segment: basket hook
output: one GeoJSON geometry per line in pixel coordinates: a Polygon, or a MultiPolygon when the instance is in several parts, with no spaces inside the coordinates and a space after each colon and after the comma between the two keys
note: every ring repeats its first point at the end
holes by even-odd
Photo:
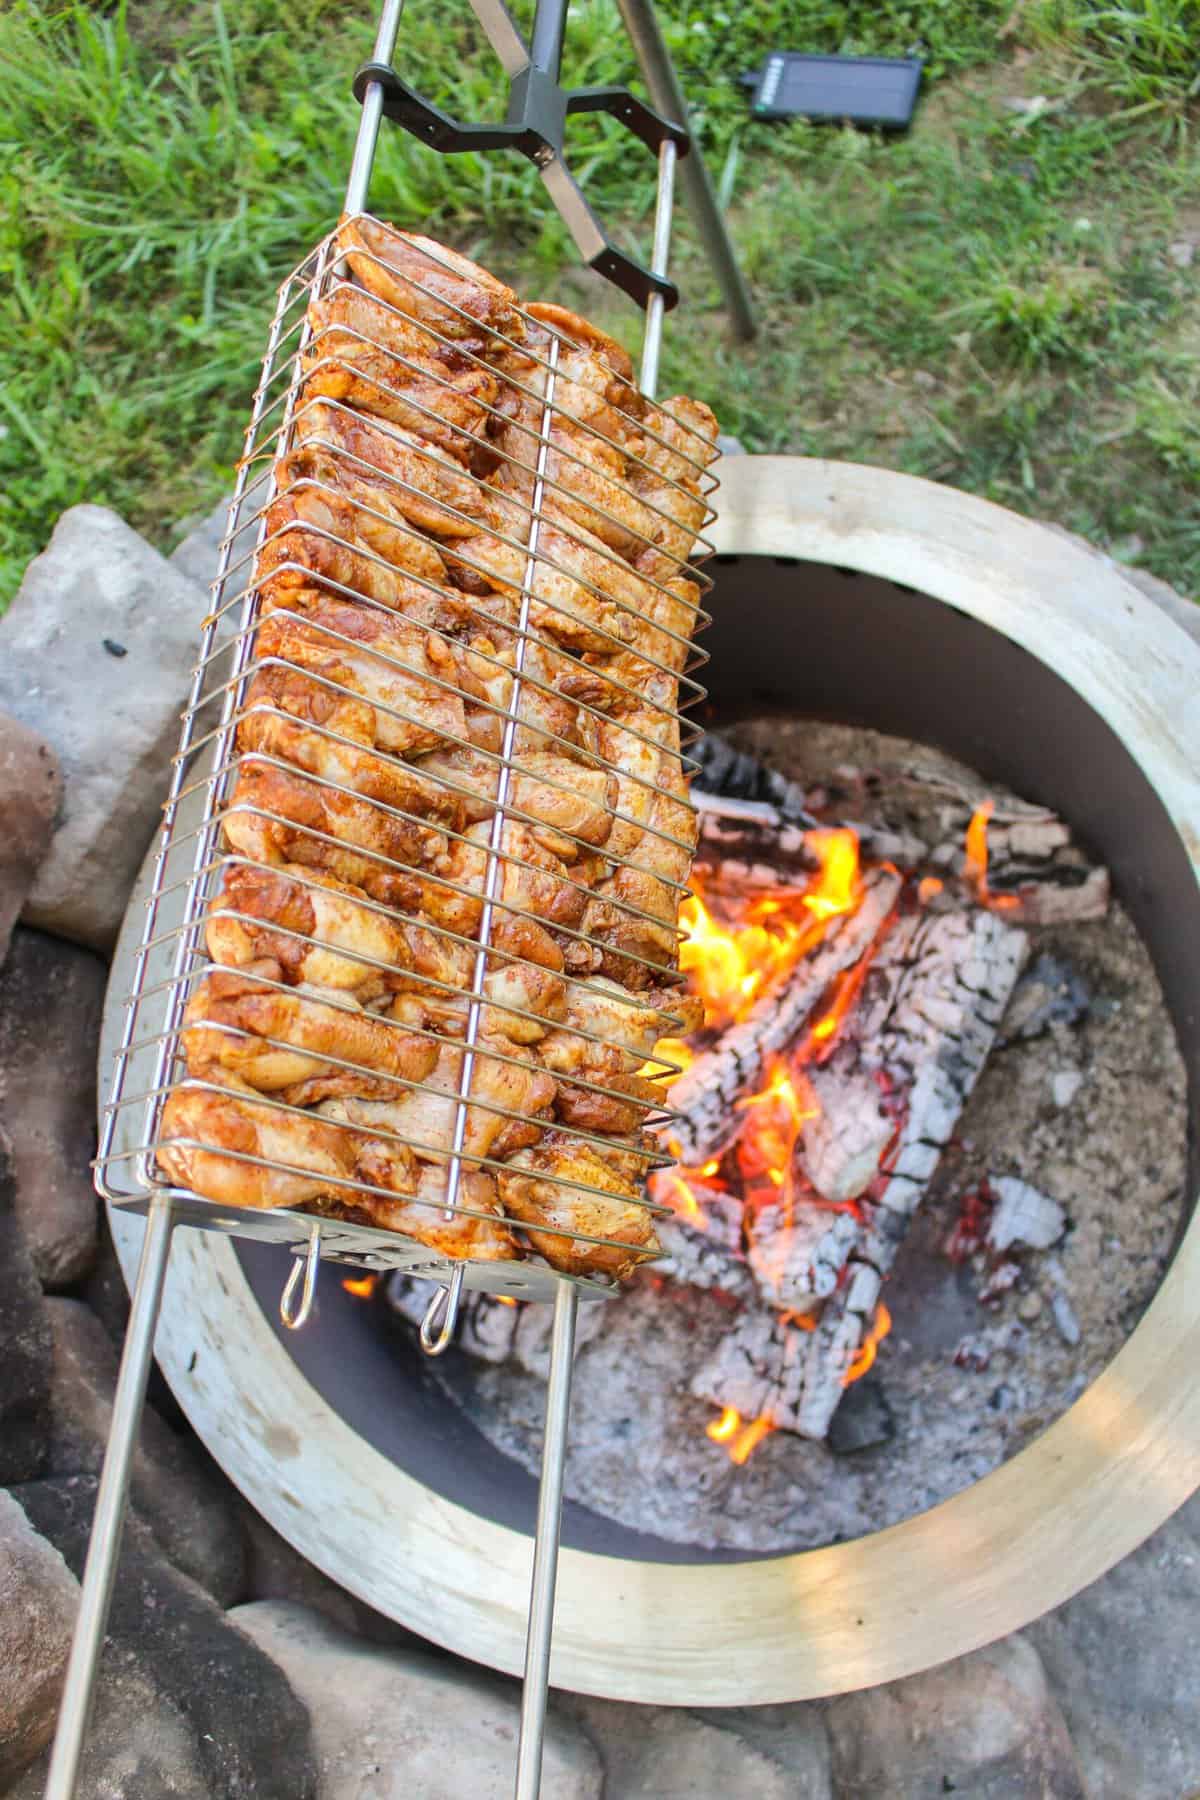
{"type": "Polygon", "coordinates": [[[449,1284],[436,1290],[423,1319],[419,1336],[422,1350],[430,1357],[441,1355],[448,1347],[453,1337],[459,1313],[465,1266],[460,1262],[453,1271],[449,1284]]]}
{"type": "Polygon", "coordinates": [[[314,1220],[306,1255],[302,1257],[297,1255],[280,1299],[279,1310],[281,1321],[288,1330],[299,1330],[308,1320],[312,1311],[320,1260],[320,1224],[314,1220]],[[303,1282],[299,1305],[295,1304],[296,1293],[302,1277],[303,1282]]]}

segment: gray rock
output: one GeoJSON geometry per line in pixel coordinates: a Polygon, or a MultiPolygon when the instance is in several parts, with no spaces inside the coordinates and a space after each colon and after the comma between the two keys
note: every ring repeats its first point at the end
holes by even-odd
{"type": "Polygon", "coordinates": [[[627,1800],[769,1800],[831,1800],[828,1741],[818,1709],[803,1706],[691,1711],[574,1697],[568,1704],[601,1752],[605,1767],[605,1793],[627,1800]]]}
{"type": "MultiPolygon", "coordinates": [[[[195,1580],[224,1607],[236,1602],[245,1592],[245,1564],[239,1501],[233,1490],[194,1442],[170,1429],[149,1405],[145,1407],[132,1472],[131,1501],[174,1566],[195,1580]]],[[[101,1322],[82,1301],[56,1297],[46,1302],[53,1338],[51,1425],[47,1473],[54,1476],[99,1475],[110,1426],[118,1363],[115,1351],[101,1322]]]]}
{"type": "Polygon", "coordinates": [[[157,821],[207,597],[113,512],[87,504],[62,515],[47,550],[32,563],[0,627],[0,706],[46,737],[57,753],[64,780],[64,799],[50,853],[41,866],[23,914],[26,921],[104,951],[114,942],[129,893],[157,821]]]}
{"type": "Polygon", "coordinates": [[[745,455],[746,451],[744,445],[738,437],[728,434],[719,434],[717,440],[718,450],[722,456],[745,455]]]}
{"type": "Polygon", "coordinates": [[[828,1702],[826,1713],[833,1749],[834,1790],[839,1800],[941,1800],[949,1792],[980,1800],[1088,1800],[1067,1726],[1048,1685],[1039,1654],[1025,1636],[1017,1636],[923,1674],[828,1702]]]}
{"type": "Polygon", "coordinates": [[[62,792],[61,778],[55,753],[42,736],[6,713],[0,713],[0,964],[3,964],[12,930],[29,893],[37,871],[49,849],[62,792]]]}
{"type": "MultiPolygon", "coordinates": [[[[220,1791],[205,1776],[197,1746],[182,1713],[140,1673],[133,1658],[116,1654],[109,1645],[102,1660],[74,1800],[213,1800],[220,1791]]],[[[5,1794],[5,1800],[44,1800],[50,1751],[45,1752],[5,1794]]]]}
{"type": "Polygon", "coordinates": [[[36,1271],[45,1288],[70,1286],[85,1277],[96,1254],[98,1207],[90,1164],[96,1145],[95,1066],[106,975],[105,963],[92,953],[41,933],[20,928],[14,935],[9,959],[0,976],[0,1112],[12,1141],[16,1185],[16,1210],[36,1271]]]}
{"type": "Polygon", "coordinates": [[[1070,1728],[1090,1800],[1183,1800],[1200,1790],[1200,1710],[1197,1706],[1196,1621],[1200,1613],[1200,1499],[1194,1498],[1167,1525],[1108,1574],[1026,1631],[1039,1651],[1070,1728]]]}
{"type": "MultiPolygon", "coordinates": [[[[282,1668],[311,1714],[323,1800],[464,1800],[506,1800],[512,1791],[518,1731],[519,1704],[517,1686],[461,1663],[440,1662],[425,1654],[369,1648],[302,1607],[279,1602],[262,1602],[234,1609],[229,1618],[282,1668]]],[[[547,1732],[540,1800],[599,1800],[604,1785],[599,1759],[580,1732],[552,1711],[547,1732]]]]}
{"type": "Polygon", "coordinates": [[[34,1479],[45,1467],[48,1439],[48,1404],[51,1370],[51,1338],[42,1292],[15,1213],[15,1184],[11,1163],[11,1146],[0,1128],[0,1485],[34,1479]]]}
{"type": "MultiPolygon", "coordinates": [[[[131,1513],[123,1536],[105,1647],[105,1662],[115,1669],[133,1669],[183,1720],[199,1768],[217,1800],[316,1800],[317,1782],[308,1714],[275,1662],[235,1627],[198,1585],[170,1567],[148,1528],[131,1513]]],[[[85,1559],[97,1483],[92,1477],[52,1478],[20,1486],[13,1493],[35,1527],[61,1551],[77,1577],[85,1559]]]]}
{"type": "Polygon", "coordinates": [[[78,1585],[58,1551],[35,1530],[14,1498],[0,1491],[0,1789],[38,1753],[51,1737],[78,1604],[78,1585]]]}
{"type": "Polygon", "coordinates": [[[170,555],[169,561],[185,577],[205,589],[209,588],[216,578],[221,543],[226,531],[230,501],[227,497],[209,514],[194,524],[170,555]]]}

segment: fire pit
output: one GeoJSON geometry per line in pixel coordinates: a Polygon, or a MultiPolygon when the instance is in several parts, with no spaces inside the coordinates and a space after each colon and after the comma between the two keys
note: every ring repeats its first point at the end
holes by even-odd
{"type": "MultiPolygon", "coordinates": [[[[1115,890],[1151,952],[1175,1024],[1196,1107],[1200,963],[1195,865],[1200,815],[1193,775],[1200,735],[1188,716],[1200,660],[1191,644],[1116,574],[1083,549],[988,505],[902,476],[790,459],[742,458],[727,465],[712,633],[714,724],[767,713],[831,718],[937,744],[1011,789],[1055,810],[1111,871],[1115,890]]],[[[552,1677],[561,1686],[626,1698],[709,1705],[803,1698],[893,1678],[988,1642],[1070,1595],[1140,1541],[1200,1482],[1200,1406],[1188,1393],[1200,1332],[1192,1299],[1200,1247],[1192,1230],[1130,1342],[1061,1420],[1003,1467],[919,1518],[825,1549],[765,1557],[700,1549],[567,1507],[552,1677]]],[[[271,1250],[182,1233],[173,1257],[158,1353],[185,1408],[219,1460],[272,1522],[327,1573],[429,1637],[494,1666],[516,1670],[521,1660],[534,1483],[524,1468],[486,1443],[419,1365],[401,1366],[369,1309],[326,1277],[317,1324],[284,1346],[272,1322],[280,1272],[271,1250]]],[[[141,1225],[123,1218],[115,1224],[128,1267],[141,1225]]]]}

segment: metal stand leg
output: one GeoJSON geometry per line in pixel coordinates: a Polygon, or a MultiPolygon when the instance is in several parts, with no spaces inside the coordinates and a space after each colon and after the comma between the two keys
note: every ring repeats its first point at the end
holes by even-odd
{"type": "Polygon", "coordinates": [[[536,1800],[539,1793],[546,1717],[563,1486],[578,1299],[576,1287],[564,1281],[558,1287],[555,1302],[542,1465],[527,1636],[515,1800],[536,1800]]]}
{"type": "MultiPolygon", "coordinates": [[[[694,141],[691,152],[679,162],[684,193],[729,312],[735,336],[742,342],[756,336],[757,322],[748,289],[720,211],[704,159],[694,141]]],[[[669,118],[688,127],[687,103],[654,11],[654,0],[618,0],[619,9],[654,106],[669,118]]]]}
{"type": "Polygon", "coordinates": [[[121,1543],[133,1452],[137,1438],[172,1232],[172,1200],[163,1191],[151,1195],[147,1224],[115,1396],[108,1445],[99,1485],[79,1607],[44,1800],[73,1800],[121,1543]]]}

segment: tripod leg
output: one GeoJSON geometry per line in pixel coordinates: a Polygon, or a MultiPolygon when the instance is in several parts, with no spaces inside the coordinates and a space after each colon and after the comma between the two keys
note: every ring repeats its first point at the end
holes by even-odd
{"type": "Polygon", "coordinates": [[[560,1281],[555,1302],[545,1430],[526,1649],[515,1800],[538,1800],[546,1718],[562,1498],[578,1299],[578,1291],[572,1283],[560,1281]]]}
{"type": "MultiPolygon", "coordinates": [[[[757,323],[749,291],[735,254],[704,160],[694,142],[690,153],[681,159],[679,170],[685,196],[728,309],[736,338],[744,341],[756,336],[757,323]]],[[[654,0],[618,0],[619,9],[653,103],[658,112],[686,127],[688,120],[686,101],[654,11],[654,0]]]]}
{"type": "Polygon", "coordinates": [[[77,1618],[44,1800],[73,1800],[119,1554],[133,1454],[136,1445],[172,1232],[172,1198],[156,1189],[151,1196],[139,1268],[114,1400],[110,1432],[97,1498],[77,1618]]]}

